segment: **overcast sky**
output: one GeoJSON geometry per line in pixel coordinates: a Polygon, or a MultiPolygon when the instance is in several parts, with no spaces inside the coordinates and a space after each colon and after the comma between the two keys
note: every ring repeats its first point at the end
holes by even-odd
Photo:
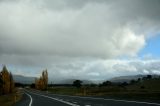
{"type": "Polygon", "coordinates": [[[0,0],[0,64],[6,64],[11,72],[15,74],[20,74],[28,76],[39,76],[42,70],[47,68],[51,79],[68,79],[72,78],[95,80],[101,80],[124,75],[149,74],[160,74],[160,13],[160,0],[0,0]]]}

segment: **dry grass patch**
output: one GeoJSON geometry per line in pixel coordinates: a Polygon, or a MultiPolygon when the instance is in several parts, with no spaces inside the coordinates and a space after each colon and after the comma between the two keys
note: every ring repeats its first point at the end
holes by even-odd
{"type": "Polygon", "coordinates": [[[22,93],[18,92],[16,93],[5,95],[1,95],[0,98],[0,106],[13,106],[14,104],[15,103],[21,99],[22,95],[22,93]]]}

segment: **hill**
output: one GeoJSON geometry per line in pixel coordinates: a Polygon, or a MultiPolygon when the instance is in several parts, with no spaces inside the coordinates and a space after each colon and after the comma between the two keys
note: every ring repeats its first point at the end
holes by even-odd
{"type": "Polygon", "coordinates": [[[31,77],[20,75],[13,75],[13,77],[14,81],[19,83],[28,84],[34,83],[36,77],[31,77]]]}
{"type": "MultiPolygon", "coordinates": [[[[139,78],[147,77],[147,75],[132,75],[128,76],[123,76],[115,77],[109,80],[109,81],[114,82],[130,82],[132,80],[137,80],[139,78]]],[[[153,78],[158,78],[160,76],[156,75],[152,75],[153,78]]]]}

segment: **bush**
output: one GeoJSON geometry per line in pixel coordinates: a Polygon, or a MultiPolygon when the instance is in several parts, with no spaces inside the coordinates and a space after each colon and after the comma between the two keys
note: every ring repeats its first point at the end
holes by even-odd
{"type": "Polygon", "coordinates": [[[75,87],[79,88],[83,85],[81,83],[83,82],[79,80],[75,80],[73,83],[73,87],[74,85],[75,87]]]}
{"type": "Polygon", "coordinates": [[[139,88],[144,89],[145,89],[145,86],[142,86],[139,88]]]}

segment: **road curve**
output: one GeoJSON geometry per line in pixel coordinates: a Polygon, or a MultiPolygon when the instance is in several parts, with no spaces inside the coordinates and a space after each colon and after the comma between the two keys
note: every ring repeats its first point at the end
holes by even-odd
{"type": "Polygon", "coordinates": [[[22,100],[15,104],[15,106],[160,106],[160,104],[156,103],[141,102],[135,101],[118,100],[112,99],[97,98],[91,97],[72,96],[65,95],[61,95],[53,94],[37,91],[25,90],[23,95],[22,100]]]}

